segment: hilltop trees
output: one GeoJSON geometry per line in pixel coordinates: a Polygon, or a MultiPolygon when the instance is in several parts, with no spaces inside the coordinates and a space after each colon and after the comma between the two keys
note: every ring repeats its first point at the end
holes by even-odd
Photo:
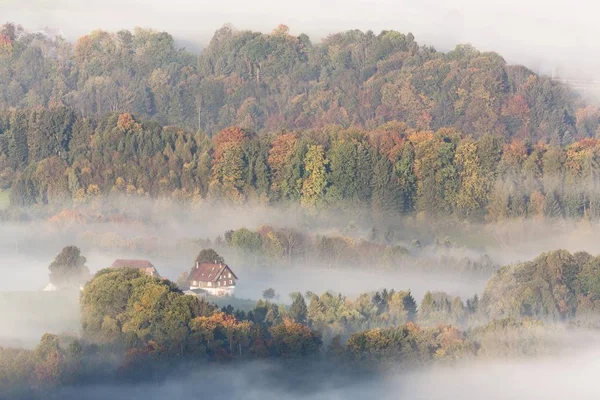
{"type": "Polygon", "coordinates": [[[217,263],[221,264],[225,262],[224,258],[218,254],[215,250],[211,249],[203,249],[198,255],[195,260],[195,262],[200,263],[217,263]]]}
{"type": "Polygon", "coordinates": [[[287,28],[278,28],[270,33],[240,31],[227,27],[218,30],[208,46],[197,56],[176,47],[174,38],[167,33],[141,29],[111,33],[99,30],[81,37],[74,44],[29,33],[23,29],[8,25],[0,39],[0,61],[4,66],[0,82],[0,108],[69,106],[86,116],[100,116],[108,112],[131,113],[169,125],[176,125],[213,134],[232,125],[255,131],[300,130],[334,124],[370,128],[399,118],[413,129],[427,130],[450,126],[477,137],[488,133],[527,137],[535,142],[543,138],[562,144],[570,144],[569,135],[594,136],[598,126],[598,110],[578,104],[575,96],[563,87],[522,67],[508,65],[498,54],[478,51],[470,46],[460,46],[446,54],[416,43],[413,35],[383,30],[379,35],[355,30],[330,35],[320,43],[312,43],[306,35],[292,36],[287,28]]]}
{"type": "Polygon", "coordinates": [[[600,287],[598,278],[600,269],[600,259],[583,252],[572,254],[563,250],[559,250],[542,254],[534,260],[517,265],[504,267],[489,280],[479,306],[485,314],[493,318],[518,317],[532,317],[559,320],[571,319],[575,317],[584,317],[588,314],[599,311],[600,303],[600,287]]]}
{"type": "Polygon", "coordinates": [[[61,250],[49,267],[50,273],[50,282],[58,288],[63,288],[78,287],[85,282],[86,282],[90,275],[89,271],[86,265],[86,258],[81,255],[80,249],[74,246],[67,246],[61,250]]]}

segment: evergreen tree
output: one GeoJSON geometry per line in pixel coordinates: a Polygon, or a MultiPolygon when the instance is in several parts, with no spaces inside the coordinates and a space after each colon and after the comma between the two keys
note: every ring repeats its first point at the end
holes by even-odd
{"type": "Polygon", "coordinates": [[[392,165],[388,159],[383,154],[379,154],[373,158],[375,163],[373,169],[372,192],[372,204],[373,214],[376,219],[384,220],[398,211],[398,201],[400,196],[398,194],[398,186],[394,179],[392,165]]]}
{"type": "Polygon", "coordinates": [[[304,141],[296,145],[290,160],[285,166],[284,175],[281,189],[282,199],[292,202],[296,202],[300,200],[302,192],[302,183],[306,174],[304,167],[304,163],[305,157],[308,151],[308,146],[304,141]]]}
{"type": "Polygon", "coordinates": [[[549,218],[556,219],[562,218],[563,213],[562,208],[559,201],[556,193],[552,192],[547,194],[545,198],[545,207],[544,207],[546,214],[549,218]]]}
{"type": "Polygon", "coordinates": [[[414,210],[415,203],[414,205],[417,187],[417,180],[413,170],[414,160],[414,150],[410,144],[406,144],[403,148],[401,158],[396,164],[395,171],[398,178],[399,184],[401,191],[401,212],[408,213],[414,210]]]}
{"type": "Polygon", "coordinates": [[[295,322],[303,324],[307,324],[307,311],[308,311],[306,303],[302,295],[299,293],[296,294],[289,311],[290,318],[292,318],[295,322]]]}
{"type": "Polygon", "coordinates": [[[410,321],[415,321],[417,316],[417,304],[414,298],[410,292],[408,292],[403,298],[403,306],[404,308],[407,312],[407,320],[410,321]]]}
{"type": "Polygon", "coordinates": [[[28,135],[27,132],[27,117],[24,112],[16,111],[11,117],[10,124],[10,128],[7,135],[8,137],[8,150],[10,165],[15,169],[20,169],[27,165],[29,157],[28,156],[29,150],[27,140],[28,135]]]}

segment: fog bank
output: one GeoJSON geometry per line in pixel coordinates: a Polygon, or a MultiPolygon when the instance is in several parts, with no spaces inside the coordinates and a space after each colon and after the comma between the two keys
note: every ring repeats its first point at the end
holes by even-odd
{"type": "Polygon", "coordinates": [[[166,382],[136,385],[89,385],[63,389],[53,398],[68,399],[79,399],[84,391],[86,400],[98,400],[107,398],[155,400],[167,398],[172,399],[242,399],[257,400],[284,399],[288,400],[305,399],[311,400],[352,399],[389,399],[416,400],[459,399],[474,400],[482,398],[496,400],[561,400],[565,399],[590,400],[599,398],[596,377],[600,364],[600,349],[595,341],[594,347],[552,357],[515,361],[472,361],[468,364],[425,368],[406,373],[382,373],[372,377],[348,375],[331,368],[325,373],[325,367],[317,363],[309,364],[302,368],[283,368],[279,365],[261,362],[223,367],[199,368],[190,367],[166,382]]]}

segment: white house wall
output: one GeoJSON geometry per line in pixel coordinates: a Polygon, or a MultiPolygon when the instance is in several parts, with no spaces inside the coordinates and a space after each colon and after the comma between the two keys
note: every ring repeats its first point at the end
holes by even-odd
{"type": "Polygon", "coordinates": [[[236,286],[230,286],[212,287],[208,287],[190,286],[190,290],[201,289],[214,296],[224,296],[229,295],[229,296],[233,294],[235,287],[236,286]]]}

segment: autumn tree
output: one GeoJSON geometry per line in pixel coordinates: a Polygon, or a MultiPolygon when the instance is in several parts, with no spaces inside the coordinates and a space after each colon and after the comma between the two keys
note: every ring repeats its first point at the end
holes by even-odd
{"type": "Polygon", "coordinates": [[[244,146],[248,137],[244,130],[237,128],[228,128],[218,133],[213,139],[215,151],[213,156],[212,179],[211,185],[213,194],[218,195],[224,200],[230,199],[235,203],[239,201],[242,197],[243,189],[247,172],[248,161],[244,152],[244,146]],[[215,188],[219,187],[220,192],[215,188]]]}
{"type": "Polygon", "coordinates": [[[302,185],[302,196],[300,200],[301,205],[307,209],[312,211],[316,211],[320,207],[323,202],[327,184],[326,167],[329,162],[325,157],[323,146],[319,145],[311,145],[305,157],[304,166],[307,176],[302,185]]]}
{"type": "Polygon", "coordinates": [[[285,174],[296,146],[297,138],[295,134],[289,133],[277,135],[269,151],[268,163],[272,173],[271,193],[274,200],[278,200],[282,197],[285,183],[285,174]]]}
{"type": "Polygon", "coordinates": [[[477,147],[475,143],[467,142],[460,145],[457,149],[455,156],[455,161],[457,166],[460,183],[459,189],[456,198],[456,205],[458,210],[468,216],[472,213],[482,210],[487,203],[487,198],[490,188],[489,180],[481,174],[479,159],[477,153],[477,147]]]}
{"type": "Polygon", "coordinates": [[[306,303],[303,297],[299,292],[292,297],[295,297],[289,310],[289,314],[292,320],[298,323],[306,324],[307,312],[307,308],[306,303]]]}
{"type": "Polygon", "coordinates": [[[317,354],[323,344],[320,335],[315,332],[311,332],[309,328],[302,324],[286,318],[282,323],[269,329],[273,338],[273,342],[271,348],[272,354],[285,358],[305,357],[317,354]]]}

